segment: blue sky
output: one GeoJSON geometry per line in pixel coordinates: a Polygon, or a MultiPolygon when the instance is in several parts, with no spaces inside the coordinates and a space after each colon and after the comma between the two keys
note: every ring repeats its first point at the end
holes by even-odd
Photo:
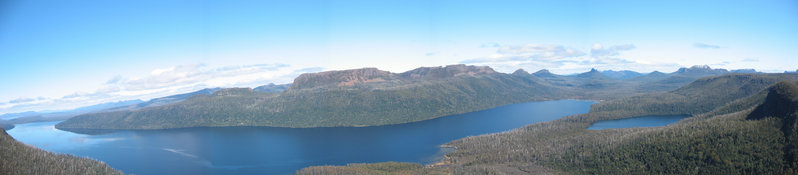
{"type": "Polygon", "coordinates": [[[563,74],[587,71],[591,68],[648,72],[656,70],[669,72],[685,66],[700,65],[731,69],[750,68],[768,72],[779,72],[798,69],[798,1],[565,1],[409,1],[202,1],[160,0],[114,1],[97,0],[31,1],[0,0],[0,102],[0,113],[69,108],[111,101],[143,99],[213,87],[255,86],[270,83],[290,83],[299,73],[367,67],[399,72],[422,66],[438,66],[452,64],[488,65],[501,72],[510,72],[519,68],[534,71],[544,68],[563,74]]]}

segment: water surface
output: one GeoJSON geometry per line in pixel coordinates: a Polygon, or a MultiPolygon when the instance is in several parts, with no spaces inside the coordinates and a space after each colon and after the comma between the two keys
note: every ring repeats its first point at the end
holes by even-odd
{"type": "Polygon", "coordinates": [[[689,115],[653,115],[651,116],[645,116],[630,118],[614,120],[599,121],[588,127],[588,130],[615,129],[618,128],[646,127],[659,127],[678,122],[682,119],[690,117],[689,115]]]}
{"type": "Polygon", "coordinates": [[[138,131],[120,131],[99,135],[86,135],[63,131],[54,128],[55,122],[21,124],[7,132],[12,136],[25,143],[50,151],[88,157],[102,161],[126,173],[145,174],[291,174],[304,167],[318,165],[344,165],[348,163],[367,163],[391,161],[425,163],[430,163],[439,160],[449,149],[443,149],[438,146],[456,139],[476,135],[506,131],[529,124],[557,119],[566,116],[588,112],[591,101],[563,100],[559,101],[537,102],[509,105],[487,110],[405,124],[370,127],[305,128],[241,127],[209,128],[194,128],[138,131]]]}

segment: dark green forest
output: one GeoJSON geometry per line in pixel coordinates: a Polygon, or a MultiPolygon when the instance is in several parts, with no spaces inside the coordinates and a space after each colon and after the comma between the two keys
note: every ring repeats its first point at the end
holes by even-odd
{"type": "MultiPolygon", "coordinates": [[[[508,132],[464,138],[447,144],[457,148],[454,152],[447,154],[441,165],[432,165],[421,168],[427,171],[443,171],[454,174],[650,174],[654,172],[664,174],[794,174],[797,167],[795,140],[796,117],[798,113],[798,74],[732,74],[701,79],[681,88],[670,92],[637,96],[599,103],[594,105],[590,113],[566,117],[555,121],[531,125],[508,132]],[[692,117],[665,127],[586,130],[595,121],[643,116],[652,114],[692,114],[692,117]],[[660,106],[655,108],[644,108],[650,106],[660,106]]],[[[313,167],[314,172],[336,173],[350,170],[350,165],[332,168],[313,167]]]]}

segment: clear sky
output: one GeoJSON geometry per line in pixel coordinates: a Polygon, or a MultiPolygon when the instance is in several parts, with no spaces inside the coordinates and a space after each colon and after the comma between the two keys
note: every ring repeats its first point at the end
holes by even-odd
{"type": "Polygon", "coordinates": [[[544,68],[560,74],[583,72],[592,68],[648,72],[656,70],[670,72],[682,67],[700,65],[729,69],[752,68],[767,72],[795,71],[798,64],[798,0],[720,1],[671,0],[667,1],[536,1],[532,0],[510,1],[493,0],[487,1],[388,0],[384,1],[264,1],[141,0],[129,1],[85,0],[0,0],[0,113],[40,110],[66,109],[105,102],[136,99],[146,99],[210,87],[251,87],[271,83],[290,83],[299,73],[367,67],[399,72],[422,66],[438,66],[454,64],[488,65],[501,72],[510,72],[521,67],[531,72],[544,68]]]}

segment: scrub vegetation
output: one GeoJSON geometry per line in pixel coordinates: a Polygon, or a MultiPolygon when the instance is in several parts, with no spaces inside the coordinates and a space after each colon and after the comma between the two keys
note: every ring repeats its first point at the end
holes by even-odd
{"type": "MultiPolygon", "coordinates": [[[[796,117],[798,113],[798,83],[795,74],[733,74],[723,76],[700,79],[682,88],[670,92],[637,96],[604,102],[594,105],[590,113],[566,117],[555,121],[531,125],[507,132],[464,138],[447,144],[457,148],[454,152],[447,154],[441,165],[423,167],[429,171],[443,171],[453,174],[508,174],[551,173],[586,174],[649,174],[654,172],[665,174],[795,174],[798,163],[796,159],[796,117]],[[664,127],[585,130],[595,121],[634,117],[655,114],[692,114],[692,117],[664,127]]],[[[335,173],[350,167],[345,166],[326,169],[328,173],[335,173]]],[[[324,171],[314,166],[316,172],[324,171]]]]}

